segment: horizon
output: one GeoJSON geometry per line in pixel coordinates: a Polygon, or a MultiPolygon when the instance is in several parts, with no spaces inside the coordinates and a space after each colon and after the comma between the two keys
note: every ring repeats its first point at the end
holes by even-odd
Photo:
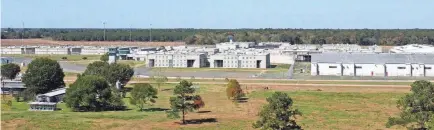
{"type": "Polygon", "coordinates": [[[434,29],[434,18],[428,16],[434,16],[434,9],[429,5],[434,5],[434,1],[428,0],[405,1],[387,0],[380,1],[370,0],[342,1],[338,0],[324,1],[319,0],[291,1],[279,0],[273,1],[249,0],[229,1],[231,0],[211,1],[202,1],[198,0],[178,1],[171,0],[149,1],[130,0],[124,1],[106,1],[100,0],[88,1],[84,0],[68,1],[42,0],[40,1],[24,0],[3,0],[1,3],[1,28],[22,28],[24,22],[24,28],[103,28],[104,21],[107,28],[159,28],[164,29],[183,28],[206,29],[243,29],[248,28],[257,29],[261,28],[326,29],[434,29]]]}

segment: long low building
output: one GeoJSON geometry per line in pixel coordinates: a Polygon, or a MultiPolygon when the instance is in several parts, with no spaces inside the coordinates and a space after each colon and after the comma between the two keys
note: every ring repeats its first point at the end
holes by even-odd
{"type": "Polygon", "coordinates": [[[102,55],[108,52],[108,49],[105,47],[84,46],[83,46],[10,46],[6,47],[1,47],[1,54],[33,54],[50,55],[54,54],[65,55],[102,55]]]}
{"type": "Polygon", "coordinates": [[[371,53],[367,54],[365,53],[323,53],[319,54],[312,54],[311,71],[311,75],[323,75],[346,76],[402,76],[427,77],[434,76],[434,54],[401,54],[379,53],[381,54],[371,53]]]}

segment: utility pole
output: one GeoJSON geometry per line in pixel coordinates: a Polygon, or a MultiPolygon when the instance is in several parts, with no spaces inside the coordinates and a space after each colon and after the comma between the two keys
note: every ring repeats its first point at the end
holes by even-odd
{"type": "Polygon", "coordinates": [[[152,42],[152,24],[150,24],[149,37],[149,42],[152,42]]]}
{"type": "Polygon", "coordinates": [[[25,29],[25,25],[23,21],[22,22],[22,30],[21,41],[22,45],[24,45],[24,41],[23,38],[24,40],[25,29]]]}
{"type": "Polygon", "coordinates": [[[129,39],[131,43],[132,41],[132,25],[130,23],[130,28],[129,39]]]}
{"type": "Polygon", "coordinates": [[[106,22],[103,22],[104,31],[103,32],[103,38],[105,42],[106,40],[106,22]]]}

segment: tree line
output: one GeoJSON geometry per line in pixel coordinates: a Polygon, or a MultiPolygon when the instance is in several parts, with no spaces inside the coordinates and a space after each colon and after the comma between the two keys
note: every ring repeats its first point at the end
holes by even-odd
{"type": "Polygon", "coordinates": [[[227,42],[229,36],[233,36],[235,41],[258,42],[289,42],[293,44],[341,44],[378,45],[395,45],[418,44],[425,44],[434,45],[434,29],[268,29],[270,28],[262,29],[194,29],[190,28],[168,29],[107,29],[104,38],[104,29],[88,29],[84,28],[70,29],[63,29],[27,28],[23,29],[15,28],[2,28],[1,39],[40,38],[46,38],[59,41],[136,41],[181,42],[186,42],[186,44],[206,45],[210,45],[223,42],[227,42]]]}

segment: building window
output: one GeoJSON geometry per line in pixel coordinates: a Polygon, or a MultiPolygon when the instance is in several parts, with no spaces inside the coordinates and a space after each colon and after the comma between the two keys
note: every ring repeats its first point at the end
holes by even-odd
{"type": "Polygon", "coordinates": [[[356,69],[362,69],[362,66],[355,66],[356,69]]]}
{"type": "Polygon", "coordinates": [[[425,67],[425,69],[433,69],[430,67],[425,67]]]}
{"type": "Polygon", "coordinates": [[[329,68],[337,68],[337,66],[329,66],[329,68]]]}
{"type": "Polygon", "coordinates": [[[396,67],[399,69],[406,69],[406,67],[396,67]]]}

